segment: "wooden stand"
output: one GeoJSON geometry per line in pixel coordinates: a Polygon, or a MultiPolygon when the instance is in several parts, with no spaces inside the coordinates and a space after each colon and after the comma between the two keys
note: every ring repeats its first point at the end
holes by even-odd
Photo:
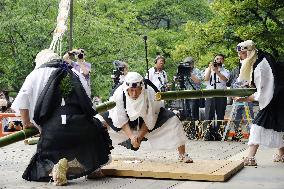
{"type": "Polygon", "coordinates": [[[161,162],[145,160],[118,159],[112,161],[112,163],[104,167],[103,172],[106,176],[129,177],[143,177],[147,178],[170,179],[186,180],[211,181],[225,181],[231,177],[240,170],[244,167],[243,162],[239,161],[219,160],[203,160],[197,161],[188,164],[180,162],[161,162]]]}

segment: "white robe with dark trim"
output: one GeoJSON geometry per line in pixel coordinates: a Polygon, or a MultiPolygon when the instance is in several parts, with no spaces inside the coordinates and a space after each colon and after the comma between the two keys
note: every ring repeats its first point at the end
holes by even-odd
{"type": "MultiPolygon", "coordinates": [[[[162,150],[168,150],[175,149],[182,145],[184,145],[187,139],[181,122],[177,116],[173,116],[166,121],[162,126],[152,131],[145,135],[152,148],[162,150]]],[[[109,111],[109,118],[111,118],[115,127],[120,128],[129,121],[127,114],[124,107],[123,94],[123,86],[120,86],[115,92],[111,99],[116,102],[116,106],[109,111]]],[[[148,104],[146,112],[147,112],[145,116],[141,116],[149,130],[153,129],[156,123],[161,107],[163,107],[163,103],[160,101],[155,101],[155,92],[152,88],[148,87],[145,91],[148,97],[148,104]]],[[[125,133],[121,130],[117,132],[111,129],[110,129],[109,133],[113,144],[118,144],[128,139],[125,133]]]]}
{"type": "MultiPolygon", "coordinates": [[[[31,122],[38,127],[36,123],[33,121],[34,111],[36,104],[41,92],[47,83],[49,79],[51,74],[56,68],[40,68],[33,70],[26,78],[17,96],[12,104],[11,108],[15,111],[17,116],[20,116],[20,109],[28,109],[31,122]]],[[[88,96],[90,97],[90,91],[88,87],[87,83],[82,74],[78,72],[73,68],[72,71],[79,77],[82,84],[88,96]]]]}
{"type": "MultiPolygon", "coordinates": [[[[258,91],[253,94],[255,100],[259,102],[260,111],[264,108],[269,104],[273,97],[274,89],[274,78],[271,67],[270,66],[266,59],[263,59],[257,66],[254,71],[254,82],[258,91]]],[[[261,145],[266,147],[275,148],[279,148],[284,147],[283,135],[284,133],[282,132],[277,132],[272,129],[266,129],[256,124],[252,124],[251,127],[250,131],[250,135],[248,145],[261,145]]]]}

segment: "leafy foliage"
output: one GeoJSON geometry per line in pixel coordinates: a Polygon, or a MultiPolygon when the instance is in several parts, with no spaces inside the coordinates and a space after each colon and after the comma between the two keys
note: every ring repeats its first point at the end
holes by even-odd
{"type": "Polygon", "coordinates": [[[186,54],[191,53],[199,62],[201,67],[206,67],[216,53],[220,53],[225,54],[227,58],[226,63],[227,67],[232,68],[237,64],[238,60],[235,50],[236,45],[240,42],[246,40],[251,39],[256,43],[258,48],[262,49],[271,53],[279,60],[283,61],[284,39],[283,31],[284,27],[284,16],[283,14],[284,2],[279,0],[216,0],[210,5],[215,16],[209,22],[201,23],[194,21],[188,21],[185,27],[187,37],[179,44],[173,53],[173,57],[177,58],[182,57],[186,54]]]}
{"type": "MultiPolygon", "coordinates": [[[[222,53],[226,55],[226,63],[228,68],[233,68],[238,59],[234,49],[237,43],[243,40],[251,39],[255,41],[259,47],[269,51],[279,58],[284,55],[283,22],[284,16],[283,1],[279,0],[217,0],[213,1],[201,0],[146,0],[74,0],[73,48],[84,48],[87,54],[86,60],[92,63],[91,81],[92,95],[108,98],[112,83],[110,76],[113,68],[112,61],[121,60],[128,62],[131,70],[145,75],[146,67],[145,49],[143,35],[149,36],[147,40],[149,67],[153,66],[157,53],[163,54],[166,58],[165,68],[171,78],[175,74],[177,65],[181,61],[187,56],[193,56],[198,62],[197,66],[202,68],[206,67],[216,53],[222,53]]],[[[59,0],[1,0],[0,5],[0,62],[0,89],[8,89],[14,91],[18,91],[27,75],[34,67],[33,61],[37,53],[41,50],[49,47],[52,37],[52,33],[55,27],[59,0]]],[[[62,40],[62,55],[68,48],[68,32],[62,40]]]]}

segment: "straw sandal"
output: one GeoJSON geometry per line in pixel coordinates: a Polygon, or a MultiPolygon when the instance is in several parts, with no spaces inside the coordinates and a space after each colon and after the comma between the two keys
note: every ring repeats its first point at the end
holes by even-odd
{"type": "Polygon", "coordinates": [[[66,175],[68,168],[68,162],[66,158],[62,158],[64,159],[60,159],[57,164],[55,164],[52,170],[52,178],[54,182],[54,185],[58,186],[62,186],[67,185],[67,179],[66,175]]]}
{"type": "Polygon", "coordinates": [[[244,160],[243,161],[245,166],[257,166],[256,160],[254,156],[252,157],[248,157],[244,158],[244,160]]]}
{"type": "Polygon", "coordinates": [[[276,162],[283,162],[284,164],[284,155],[280,156],[279,154],[275,154],[274,156],[273,154],[273,161],[276,162]]]}

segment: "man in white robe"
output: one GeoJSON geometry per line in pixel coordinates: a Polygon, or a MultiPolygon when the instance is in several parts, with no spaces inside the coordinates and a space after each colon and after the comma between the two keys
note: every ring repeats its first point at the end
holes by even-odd
{"type": "Polygon", "coordinates": [[[123,84],[117,88],[110,100],[116,102],[116,106],[109,111],[109,116],[108,118],[104,117],[100,117],[101,121],[105,121],[109,118],[112,120],[107,122],[110,127],[109,133],[114,145],[130,139],[133,148],[138,149],[144,137],[146,138],[153,148],[163,150],[178,149],[179,155],[179,160],[188,163],[193,163],[192,159],[185,152],[185,143],[187,139],[181,122],[173,113],[163,107],[163,103],[159,101],[155,101],[155,90],[148,84],[146,89],[143,78],[140,74],[134,72],[129,72],[126,76],[123,84]]]}
{"type": "Polygon", "coordinates": [[[284,144],[283,140],[284,122],[283,117],[284,113],[282,105],[283,105],[283,72],[283,64],[282,66],[274,61],[271,57],[260,50],[256,49],[253,41],[249,40],[240,43],[237,47],[238,55],[242,61],[242,65],[239,77],[237,82],[244,82],[248,81],[251,85],[257,89],[257,92],[245,98],[236,98],[236,101],[241,102],[245,102],[258,101],[259,103],[260,111],[256,117],[252,125],[251,125],[249,141],[248,143],[249,147],[249,151],[248,155],[244,160],[244,164],[248,166],[255,166],[257,165],[255,157],[257,150],[260,145],[272,148],[278,148],[279,152],[274,158],[274,161],[280,161],[284,162],[284,144]]]}

